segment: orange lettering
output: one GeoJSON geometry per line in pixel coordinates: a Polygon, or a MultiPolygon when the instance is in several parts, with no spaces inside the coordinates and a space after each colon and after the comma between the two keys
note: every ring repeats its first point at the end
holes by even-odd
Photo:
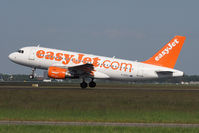
{"type": "Polygon", "coordinates": [[[111,64],[111,68],[114,70],[117,70],[119,66],[119,62],[115,61],[114,60],[111,64]],[[113,64],[117,64],[115,68],[114,68],[113,64]]]}
{"type": "Polygon", "coordinates": [[[83,63],[85,64],[92,61],[93,60],[89,57],[87,57],[83,59],[83,63]]]}
{"type": "Polygon", "coordinates": [[[130,73],[132,69],[132,64],[122,63],[121,62],[120,71],[121,71],[124,64],[124,70],[125,68],[124,72],[125,71],[127,70],[127,66],[130,66],[129,71],[130,73]]]}
{"type": "Polygon", "coordinates": [[[69,56],[71,55],[68,54],[64,54],[65,58],[65,59],[66,60],[61,62],[65,65],[67,65],[70,61],[72,57],[73,59],[74,55],[69,56]]]}
{"type": "Polygon", "coordinates": [[[78,59],[77,60],[73,59],[73,63],[78,64],[81,62],[84,55],[85,54],[78,54],[78,59]]]}
{"type": "Polygon", "coordinates": [[[46,52],[42,50],[38,50],[40,51],[37,51],[36,56],[39,58],[43,58],[45,53],[46,52]]]}
{"type": "Polygon", "coordinates": [[[57,61],[61,61],[62,59],[63,54],[61,53],[57,53],[56,56],[55,60],[57,61]]]}
{"type": "Polygon", "coordinates": [[[98,66],[98,61],[102,60],[97,57],[96,57],[94,58],[93,59],[93,63],[94,67],[98,67],[99,65],[98,66]]]}
{"type": "Polygon", "coordinates": [[[45,52],[47,53],[45,57],[45,59],[49,59],[52,60],[54,59],[54,52],[45,52]]]}
{"type": "Polygon", "coordinates": [[[104,66],[107,64],[104,63],[109,62],[110,64],[110,60],[105,60],[103,63],[103,67],[108,69],[109,68],[109,64],[108,66],[104,66]]]}

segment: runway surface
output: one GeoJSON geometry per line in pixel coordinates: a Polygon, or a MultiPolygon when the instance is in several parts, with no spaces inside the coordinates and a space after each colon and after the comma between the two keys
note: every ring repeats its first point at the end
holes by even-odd
{"type": "Polygon", "coordinates": [[[80,87],[66,86],[60,86],[62,87],[58,86],[54,87],[55,86],[51,87],[47,86],[48,87],[39,87],[23,86],[0,86],[0,89],[13,89],[18,90],[22,89],[23,90],[27,89],[31,90],[29,89],[40,90],[49,89],[53,89],[58,90],[56,89],[71,90],[129,90],[136,91],[134,90],[143,91],[199,91],[199,86],[197,86],[192,88],[186,87],[188,88],[183,88],[177,87],[179,88],[173,88],[161,86],[161,88],[144,87],[143,88],[141,87],[113,87],[114,88],[110,87],[101,87],[91,88],[81,89],[80,87]]]}
{"type": "Polygon", "coordinates": [[[199,124],[186,124],[170,123],[122,123],[106,122],[61,122],[45,121],[0,121],[0,125],[49,125],[70,126],[112,126],[129,127],[199,127],[199,124]]]}

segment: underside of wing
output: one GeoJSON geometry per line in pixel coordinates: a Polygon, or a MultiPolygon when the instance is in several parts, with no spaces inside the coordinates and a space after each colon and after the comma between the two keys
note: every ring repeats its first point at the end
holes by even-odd
{"type": "Polygon", "coordinates": [[[70,74],[70,77],[78,78],[82,77],[95,78],[109,78],[109,76],[101,72],[96,71],[94,68],[93,64],[81,64],[83,65],[67,66],[68,67],[64,66],[52,65],[55,67],[67,70],[66,73],[67,71],[66,78],[68,74],[69,76],[70,74]]]}
{"type": "Polygon", "coordinates": [[[94,67],[92,64],[82,64],[84,65],[80,65],[68,67],[68,69],[71,73],[75,75],[79,75],[80,77],[83,76],[90,76],[88,77],[92,76],[90,77],[94,76],[94,70],[95,72],[94,67]]]}

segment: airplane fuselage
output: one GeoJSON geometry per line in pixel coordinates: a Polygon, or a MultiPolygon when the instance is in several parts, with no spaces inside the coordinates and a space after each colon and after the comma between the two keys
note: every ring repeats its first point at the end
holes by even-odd
{"type": "Polygon", "coordinates": [[[132,61],[120,59],[101,56],[96,56],[96,55],[80,53],[54,49],[39,47],[23,47],[25,48],[20,49],[24,51],[23,53],[15,52],[8,56],[12,61],[18,64],[34,68],[45,69],[47,70],[50,66],[56,66],[65,68],[72,67],[78,65],[89,64],[93,64],[95,71],[94,73],[96,73],[95,78],[106,78],[118,80],[130,80],[147,79],[171,76],[172,75],[158,75],[158,73],[156,72],[162,71],[166,71],[173,72],[172,77],[174,77],[183,76],[183,72],[182,72],[178,70],[159,66],[152,65],[135,61],[132,61]]]}
{"type": "Polygon", "coordinates": [[[41,47],[33,47],[35,46],[21,48],[18,52],[11,53],[8,58],[15,63],[33,68],[30,78],[34,78],[34,72],[36,68],[48,70],[48,76],[52,78],[59,79],[76,78],[80,78],[84,81],[79,85],[83,88],[87,88],[87,84],[85,81],[86,77],[91,79],[91,82],[89,84],[90,87],[94,87],[97,85],[93,80],[98,78],[102,79],[121,80],[135,81],[133,80],[146,79],[160,78],[177,77],[185,75],[183,72],[175,69],[174,68],[178,57],[185,40],[185,37],[181,36],[176,36],[168,43],[153,56],[147,60],[142,62],[132,61],[128,60],[118,59],[114,57],[110,58],[111,57],[100,56],[89,54],[74,52],[67,51],[54,49],[41,47]]]}

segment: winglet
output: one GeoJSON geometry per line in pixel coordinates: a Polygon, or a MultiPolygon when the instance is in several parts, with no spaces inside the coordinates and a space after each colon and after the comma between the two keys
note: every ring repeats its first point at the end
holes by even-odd
{"type": "Polygon", "coordinates": [[[171,68],[174,68],[175,65],[178,57],[180,53],[182,47],[186,38],[187,37],[181,36],[176,36],[168,43],[152,57],[149,59],[141,63],[144,63],[160,66],[171,68]]]}

